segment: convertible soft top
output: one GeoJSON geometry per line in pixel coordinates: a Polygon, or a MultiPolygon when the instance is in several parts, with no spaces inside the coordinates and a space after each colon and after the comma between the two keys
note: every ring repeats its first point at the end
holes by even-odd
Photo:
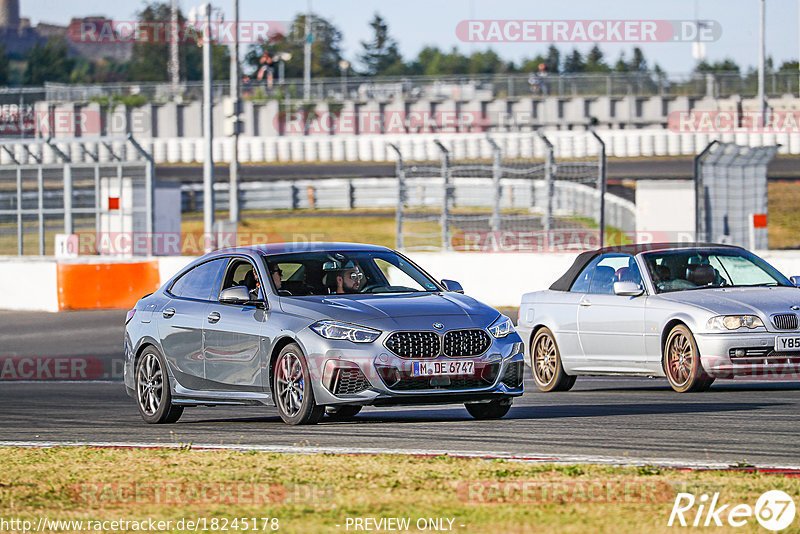
{"type": "Polygon", "coordinates": [[[591,262],[597,256],[603,254],[612,253],[629,254],[634,255],[643,252],[662,250],[696,248],[742,248],[736,246],[711,243],[648,243],[644,244],[613,246],[586,252],[579,254],[569,269],[557,280],[550,286],[549,290],[560,291],[568,291],[577,277],[583,270],[587,264],[591,262]]]}

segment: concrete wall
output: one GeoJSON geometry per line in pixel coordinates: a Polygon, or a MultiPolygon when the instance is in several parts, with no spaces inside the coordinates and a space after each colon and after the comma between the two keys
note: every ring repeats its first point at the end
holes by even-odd
{"type": "MultiPolygon", "coordinates": [[[[409,253],[409,257],[438,279],[452,279],[462,283],[466,294],[493,306],[518,307],[522,293],[548,288],[574,261],[576,253],[495,253],[416,253],[409,253]]],[[[59,310],[58,263],[54,258],[33,259],[0,258],[0,309],[55,312],[59,310]]],[[[787,276],[800,275],[800,251],[767,251],[757,253],[787,276]]],[[[167,257],[157,259],[160,279],[162,284],[195,257],[167,257]]],[[[90,258],[87,262],[98,262],[98,258],[90,258]]]]}
{"type": "MultiPolygon", "coordinates": [[[[670,113],[696,110],[713,111],[747,111],[758,107],[756,99],[744,99],[737,95],[721,99],[681,96],[630,96],[520,97],[458,100],[450,98],[380,101],[372,100],[343,102],[341,113],[347,124],[329,111],[329,104],[323,100],[315,104],[315,115],[339,125],[332,130],[323,128],[305,132],[301,129],[284,128],[285,117],[297,118],[296,109],[276,100],[244,101],[242,117],[245,135],[257,137],[280,135],[301,135],[324,136],[333,134],[404,133],[431,133],[431,128],[408,127],[404,132],[397,129],[388,132],[358,127],[361,122],[368,123],[377,116],[381,116],[387,124],[405,120],[412,113],[427,115],[434,113],[459,114],[463,124],[447,131],[469,132],[530,131],[534,129],[584,130],[595,121],[597,129],[623,129],[666,128],[670,113]]],[[[152,102],[130,110],[121,105],[101,109],[97,103],[53,102],[37,102],[37,112],[51,110],[91,110],[100,116],[101,131],[84,132],[80,135],[117,134],[130,133],[140,138],[202,137],[202,106],[200,101],[182,102],[152,102]]],[[[800,106],[800,99],[789,96],[769,99],[769,106],[775,110],[797,110],[800,106]]],[[[221,102],[216,102],[213,111],[214,136],[222,136],[224,115],[221,102]]],[[[55,132],[60,137],[72,136],[72,131],[55,132]]]]}
{"type": "MultiPolygon", "coordinates": [[[[388,145],[397,144],[406,160],[439,160],[442,154],[434,141],[439,141],[450,150],[453,159],[491,159],[492,151],[484,133],[426,133],[422,134],[389,134],[282,136],[256,137],[239,136],[240,163],[287,162],[396,161],[396,154],[388,145]]],[[[767,146],[779,144],[778,154],[800,154],[800,133],[769,134],[740,132],[719,134],[697,133],[676,133],[660,128],[634,130],[598,130],[606,145],[607,156],[615,157],[695,156],[713,139],[748,146],[767,146]]],[[[182,137],[148,139],[137,137],[142,146],[153,154],[156,164],[203,162],[202,138],[182,137]]],[[[544,132],[555,146],[556,157],[566,159],[597,156],[599,145],[586,131],[549,130],[544,132]]],[[[522,157],[544,158],[545,152],[535,134],[528,132],[492,132],[491,137],[513,157],[514,150],[522,157]]],[[[232,153],[232,137],[214,137],[214,161],[227,163],[232,153]]],[[[91,156],[80,150],[74,141],[72,150],[65,139],[61,144],[64,151],[71,151],[74,162],[92,162],[91,156]]],[[[35,164],[37,160],[19,145],[15,154],[20,163],[35,164]]],[[[44,163],[53,163],[59,161],[49,147],[45,147],[43,155],[44,163]]],[[[0,150],[0,164],[11,164],[12,160],[8,153],[0,150]]],[[[109,161],[107,151],[101,150],[100,161],[109,161]]]]}

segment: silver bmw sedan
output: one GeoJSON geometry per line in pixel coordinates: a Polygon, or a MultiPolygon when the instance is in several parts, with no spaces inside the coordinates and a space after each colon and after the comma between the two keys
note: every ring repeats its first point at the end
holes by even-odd
{"type": "Polygon", "coordinates": [[[798,325],[800,290],[789,279],[759,257],[739,247],[720,245],[653,244],[605,248],[580,254],[572,267],[548,289],[523,295],[517,329],[525,345],[526,363],[530,366],[537,386],[543,391],[568,391],[579,375],[629,375],[666,377],[671,387],[678,392],[707,390],[715,379],[745,376],[772,379],[800,379],[800,331],[798,325]]]}
{"type": "Polygon", "coordinates": [[[523,394],[523,346],[509,318],[465,295],[456,281],[437,281],[403,255],[385,247],[338,243],[298,243],[241,247],[213,252],[191,263],[154,293],[141,299],[126,317],[124,378],[127,391],[135,400],[142,417],[148,423],[176,422],[186,407],[224,405],[275,405],[282,420],[291,425],[317,423],[327,414],[331,419],[353,417],[366,405],[464,404],[468,412],[477,419],[501,418],[508,412],[513,397],[523,394]]]}

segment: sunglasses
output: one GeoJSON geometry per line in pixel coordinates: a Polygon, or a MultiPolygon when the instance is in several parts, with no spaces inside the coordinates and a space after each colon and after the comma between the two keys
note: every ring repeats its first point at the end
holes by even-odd
{"type": "Polygon", "coordinates": [[[283,274],[281,269],[276,269],[272,271],[273,274],[277,273],[280,277],[283,274]]]}
{"type": "Polygon", "coordinates": [[[351,280],[355,281],[363,278],[363,273],[359,272],[351,272],[349,276],[351,280]]]}

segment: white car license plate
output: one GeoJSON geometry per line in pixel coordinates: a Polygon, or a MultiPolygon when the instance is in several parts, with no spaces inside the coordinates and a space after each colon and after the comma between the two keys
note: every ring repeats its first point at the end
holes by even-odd
{"type": "Polygon", "coordinates": [[[775,344],[774,348],[776,352],[796,351],[800,351],[800,336],[777,336],[775,339],[775,344]]]}
{"type": "Polygon", "coordinates": [[[413,361],[412,376],[424,376],[424,377],[460,375],[474,375],[474,361],[413,361]]]}

